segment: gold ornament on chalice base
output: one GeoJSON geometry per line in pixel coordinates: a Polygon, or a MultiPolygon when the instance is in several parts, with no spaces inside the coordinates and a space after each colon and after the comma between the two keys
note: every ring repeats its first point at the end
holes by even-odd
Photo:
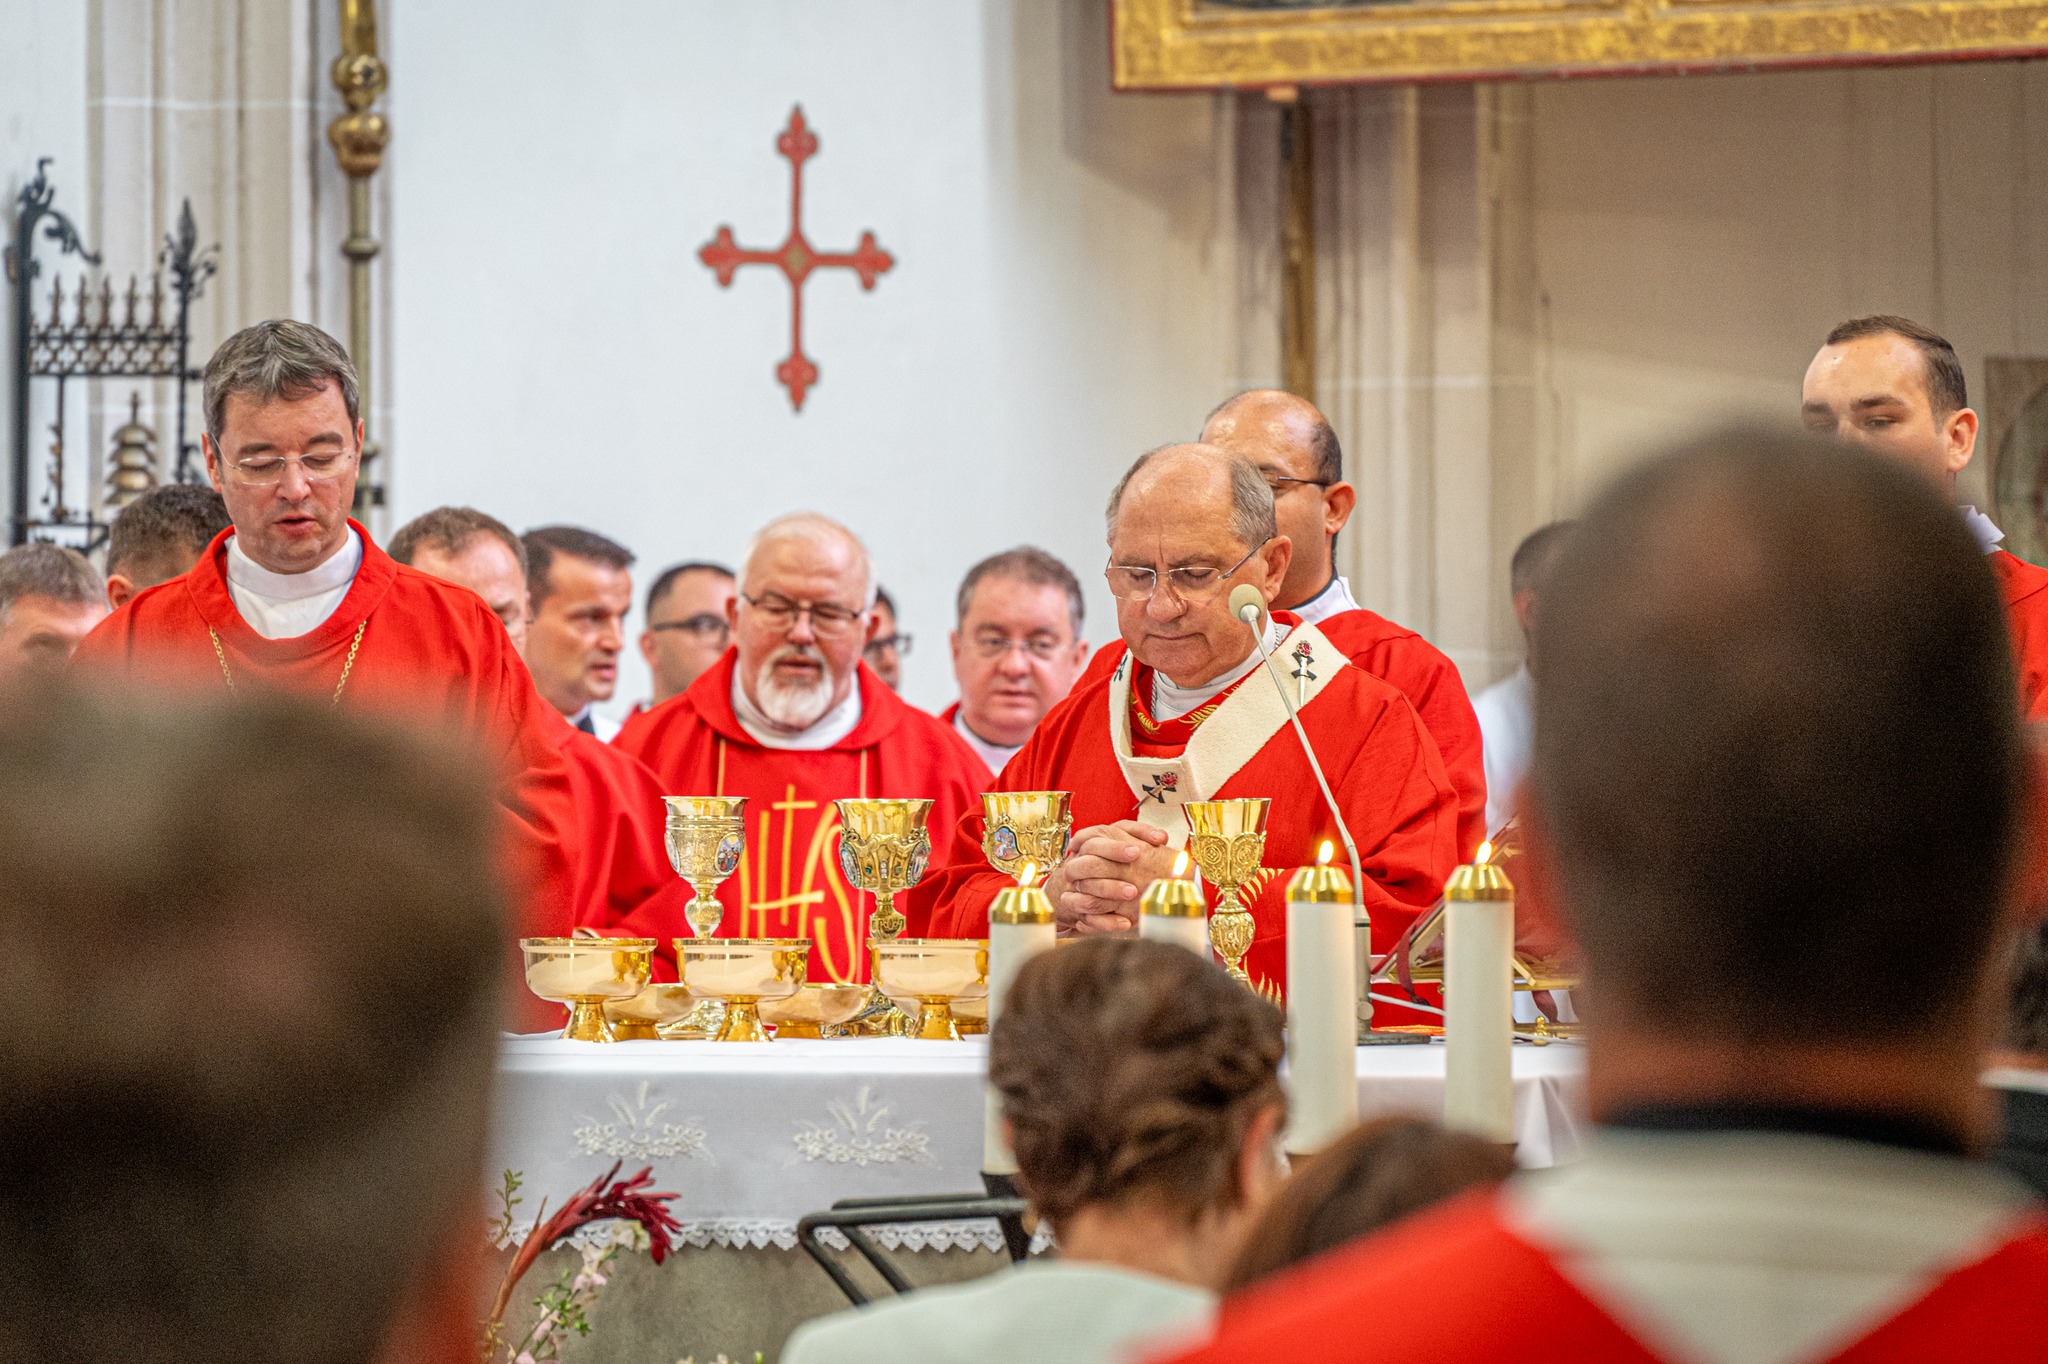
{"type": "MultiPolygon", "coordinates": [[[[895,896],[921,880],[930,859],[930,840],[926,825],[933,802],[927,799],[841,799],[834,802],[841,823],[840,866],[848,884],[876,895],[876,906],[869,920],[870,980],[876,979],[875,945],[897,939],[907,922],[895,906],[895,896]]],[[[869,1004],[854,1022],[861,1035],[907,1035],[914,1029],[912,1021],[878,989],[871,992],[869,1004]]]]}
{"type": "Polygon", "coordinates": [[[1190,827],[1188,850],[1204,877],[1218,888],[1222,895],[1209,921],[1210,942],[1230,974],[1250,988],[1251,983],[1242,963],[1254,937],[1254,919],[1239,897],[1239,888],[1258,873],[1264,849],[1270,799],[1258,798],[1188,802],[1183,805],[1190,827]]]}
{"type": "Polygon", "coordinates": [[[802,990],[807,972],[811,939],[675,939],[683,983],[693,995],[724,1001],[726,1018],[715,1040],[723,1042],[764,1042],[770,1040],[762,1028],[757,1007],[764,1001],[788,998],[802,990]]]}
{"type": "Polygon", "coordinates": [[[666,842],[669,858],[678,875],[688,881],[696,895],[685,909],[685,916],[695,938],[714,937],[722,920],[722,906],[715,896],[719,884],[739,868],[744,854],[744,797],[664,796],[667,809],[666,842]]]}
{"type": "Polygon", "coordinates": [[[988,944],[986,940],[940,939],[899,939],[872,945],[877,988],[891,998],[914,1000],[919,1007],[919,1024],[915,1035],[922,1040],[959,1040],[961,1035],[951,1013],[957,1001],[970,998],[986,999],[988,983],[988,944]]]}
{"type": "Polygon", "coordinates": [[[569,1005],[572,1013],[562,1038],[588,1042],[612,1042],[616,1038],[604,1012],[607,1001],[630,999],[641,994],[649,983],[657,940],[645,938],[541,937],[520,939],[528,988],[542,999],[569,1005]]]}
{"type": "Polygon", "coordinates": [[[990,865],[1015,880],[1027,864],[1043,872],[1062,863],[1071,831],[1070,793],[1062,791],[985,792],[982,796],[985,826],[982,847],[990,865]]]}

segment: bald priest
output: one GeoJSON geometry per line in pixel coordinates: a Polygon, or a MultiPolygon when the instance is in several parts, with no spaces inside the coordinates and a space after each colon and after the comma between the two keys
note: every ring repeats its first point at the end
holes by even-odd
{"type": "MultiPolygon", "coordinates": [[[[1067,857],[1046,881],[1063,933],[1124,932],[1136,926],[1138,898],[1151,881],[1170,872],[1188,831],[1183,805],[1190,801],[1264,796],[1271,801],[1263,868],[1244,890],[1256,923],[1247,967],[1254,981],[1285,982],[1285,873],[1314,859],[1318,844],[1339,834],[1271,677],[1264,676],[1250,627],[1230,614],[1229,593],[1243,583],[1271,602],[1286,576],[1292,545],[1277,530],[1272,492],[1256,464],[1214,446],[1182,444],[1141,456],[1117,487],[1108,506],[1109,580],[1128,657],[1114,672],[1085,679],[1041,724],[998,781],[1002,789],[1071,791],[1074,829],[1067,857]]],[[[1362,856],[1375,948],[1383,952],[1438,892],[1457,859],[1460,803],[1434,742],[1403,694],[1357,666],[1316,626],[1282,610],[1266,621],[1272,651],[1362,856]]],[[[930,907],[933,936],[985,937],[989,903],[1006,881],[983,861],[979,810],[959,824],[943,866],[912,894],[913,905],[930,907]]]]}
{"type": "MultiPolygon", "coordinates": [[[[811,979],[847,982],[867,979],[867,919],[874,900],[847,883],[840,866],[836,798],[931,799],[930,828],[937,843],[974,803],[989,777],[981,760],[949,725],[908,705],[862,661],[863,648],[875,634],[876,581],[867,550],[849,529],[823,516],[805,513],[782,517],[760,530],[749,548],[731,605],[734,646],[682,694],[630,718],[613,743],[652,767],[671,795],[746,796],[746,849],[739,868],[718,889],[725,911],[719,936],[812,938],[811,979]]],[[[657,907],[620,918],[613,929],[666,937],[689,933],[679,914],[657,907]]],[[[922,937],[924,924],[914,918],[906,933],[922,937]]]]}

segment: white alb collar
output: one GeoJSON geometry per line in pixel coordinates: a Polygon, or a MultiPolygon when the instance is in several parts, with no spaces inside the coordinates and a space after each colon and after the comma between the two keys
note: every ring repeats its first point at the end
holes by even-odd
{"type": "Polygon", "coordinates": [[[1982,552],[1988,554],[1997,549],[2004,538],[2002,530],[1985,515],[1970,505],[1963,505],[1958,508],[1966,524],[1976,538],[1982,552]]]}
{"type": "Polygon", "coordinates": [[[1328,585],[1312,598],[1298,606],[1287,609],[1307,623],[1317,624],[1331,616],[1360,608],[1353,596],[1345,578],[1334,575],[1328,585]]]}
{"type": "Polygon", "coordinates": [[[364,555],[362,539],[351,526],[344,544],[323,562],[308,570],[294,574],[280,574],[262,567],[240,549],[238,537],[230,537],[227,546],[227,576],[230,583],[255,597],[271,603],[293,602],[315,597],[351,583],[361,565],[364,555]]]}
{"type": "MultiPolygon", "coordinates": [[[[1158,720],[1175,720],[1201,707],[1261,664],[1260,655],[1255,645],[1242,662],[1221,676],[1198,686],[1183,688],[1174,683],[1162,672],[1154,670],[1151,714],[1158,720]]],[[[1287,633],[1286,627],[1268,615],[1267,638],[1268,651],[1276,648],[1287,633]]]]}
{"type": "Polygon", "coordinates": [[[852,732],[862,717],[860,685],[857,675],[845,699],[805,730],[792,734],[780,730],[747,696],[741,682],[739,668],[735,665],[732,683],[732,701],[739,724],[758,743],[765,747],[792,750],[819,750],[831,747],[852,732]]]}

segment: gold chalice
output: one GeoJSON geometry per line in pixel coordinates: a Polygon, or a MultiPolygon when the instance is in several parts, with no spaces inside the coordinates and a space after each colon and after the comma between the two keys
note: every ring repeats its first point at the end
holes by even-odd
{"type": "Polygon", "coordinates": [[[774,1025],[776,1039],[820,1039],[827,1028],[836,1028],[848,1022],[866,1006],[872,996],[872,989],[867,985],[825,983],[806,985],[795,994],[782,999],[763,1000],[758,1010],[761,1021],[774,1025]]]}
{"type": "Polygon", "coordinates": [[[960,1034],[953,1020],[952,1007],[957,999],[987,996],[988,944],[986,940],[938,939],[899,939],[872,944],[877,987],[887,995],[916,1000],[921,1007],[917,1037],[924,1040],[959,1040],[960,1034]]]}
{"type": "Polygon", "coordinates": [[[841,824],[840,866],[849,884],[875,894],[878,903],[870,918],[870,940],[893,940],[907,923],[893,903],[897,894],[920,881],[929,861],[930,843],[926,823],[933,801],[925,799],[842,799],[835,801],[841,824]]]}
{"type": "Polygon", "coordinates": [[[770,1039],[761,1027],[757,1006],[764,1000],[780,999],[796,994],[805,983],[811,939],[677,939],[675,943],[683,981],[692,994],[725,1001],[726,1018],[716,1040],[730,1042],[764,1042],[770,1039]]]}
{"type": "Polygon", "coordinates": [[[1017,878],[1025,864],[1032,864],[1042,875],[1062,862],[1071,830],[1070,793],[1061,791],[987,792],[981,797],[986,817],[982,848],[990,863],[1008,877],[1017,878]]]}
{"type": "Polygon", "coordinates": [[[696,896],[685,908],[685,917],[696,938],[714,937],[722,919],[722,905],[714,898],[718,885],[740,867],[744,852],[744,797],[664,796],[667,808],[666,847],[677,874],[689,882],[696,896]]]}
{"type": "Polygon", "coordinates": [[[1249,988],[1250,982],[1242,963],[1254,938],[1254,918],[1240,900],[1237,890],[1258,872],[1264,848],[1270,799],[1259,798],[1187,802],[1183,806],[1191,830],[1188,849],[1203,875],[1222,893],[1209,922],[1210,941],[1229,973],[1249,988]]]}
{"type": "Polygon", "coordinates": [[[627,999],[607,1001],[603,1007],[615,1040],[659,1040],[664,1034],[662,1030],[682,1021],[699,1002],[680,982],[650,982],[640,993],[627,999]]]}
{"type": "Polygon", "coordinates": [[[528,987],[540,998],[572,1006],[563,1038],[588,1042],[610,1042],[615,1040],[604,1011],[606,1001],[628,999],[641,993],[649,982],[656,940],[644,938],[542,937],[520,939],[528,987]]]}

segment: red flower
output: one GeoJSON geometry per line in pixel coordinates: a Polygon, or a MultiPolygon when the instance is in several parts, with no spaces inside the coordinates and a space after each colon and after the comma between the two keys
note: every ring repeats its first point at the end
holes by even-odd
{"type": "Polygon", "coordinates": [[[610,1169],[564,1203],[555,1214],[537,1225],[520,1246],[505,1274],[490,1320],[502,1322],[518,1283],[539,1256],[593,1221],[620,1219],[635,1221],[648,1233],[650,1257],[659,1265],[672,1249],[672,1235],[681,1228],[666,1205],[679,1195],[671,1192],[647,1192],[645,1187],[651,1180],[651,1167],[644,1167],[634,1178],[613,1182],[622,1162],[616,1162],[610,1169]]]}

